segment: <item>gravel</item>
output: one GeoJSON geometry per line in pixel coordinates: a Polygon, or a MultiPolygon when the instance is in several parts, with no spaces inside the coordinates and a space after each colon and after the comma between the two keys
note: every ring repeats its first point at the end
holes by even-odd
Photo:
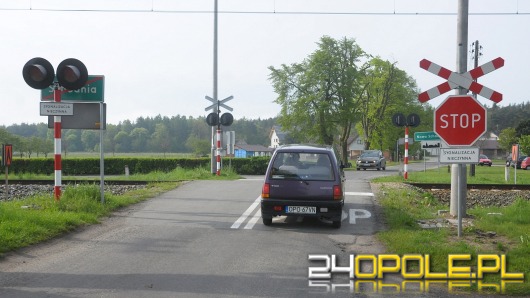
{"type": "MultiPolygon", "coordinates": [[[[53,185],[24,185],[14,184],[12,185],[8,185],[8,194],[6,194],[6,186],[1,184],[0,189],[0,201],[12,200],[16,199],[20,199],[28,197],[39,194],[48,194],[53,195],[53,185]]],[[[120,195],[128,191],[145,188],[147,185],[105,185],[105,192],[111,191],[110,192],[115,195],[120,195]]],[[[64,191],[64,186],[62,187],[63,191],[64,191]]]]}
{"type": "MultiPolygon", "coordinates": [[[[524,190],[467,190],[466,208],[471,208],[476,206],[485,207],[492,206],[501,207],[510,205],[518,198],[522,198],[530,201],[530,191],[524,190]]],[[[451,190],[432,189],[427,191],[429,192],[442,203],[448,205],[450,204],[451,190]]]]}

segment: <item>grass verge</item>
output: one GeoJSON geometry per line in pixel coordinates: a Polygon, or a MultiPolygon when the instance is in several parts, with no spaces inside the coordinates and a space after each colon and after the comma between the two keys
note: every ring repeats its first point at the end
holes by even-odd
{"type": "Polygon", "coordinates": [[[105,192],[105,203],[101,204],[99,187],[95,185],[82,185],[67,187],[63,193],[59,202],[55,202],[52,195],[40,195],[19,200],[6,201],[0,202],[0,257],[7,252],[35,244],[52,238],[85,225],[97,223],[103,218],[119,208],[134,204],[175,188],[175,183],[162,183],[150,184],[144,189],[130,191],[122,195],[114,195],[105,192]]]}
{"type": "Polygon", "coordinates": [[[379,233],[378,238],[387,246],[387,251],[398,254],[415,254],[430,255],[431,261],[431,272],[448,272],[448,254],[469,254],[473,257],[471,261],[462,261],[457,266],[476,268],[478,254],[505,254],[507,258],[507,272],[517,272],[524,273],[524,280],[520,283],[508,283],[503,288],[499,273],[486,274],[483,282],[499,286],[480,289],[477,281],[469,283],[469,287],[464,287],[471,291],[485,293],[489,290],[514,295],[530,295],[530,285],[528,281],[530,272],[530,217],[530,200],[518,199],[515,203],[507,207],[474,208],[467,211],[473,219],[473,225],[465,228],[463,232],[463,237],[458,238],[456,228],[423,229],[418,225],[417,220],[434,219],[438,217],[437,210],[449,208],[440,204],[430,193],[417,190],[399,183],[377,183],[378,192],[377,197],[383,207],[387,227],[385,231],[379,233]],[[483,231],[495,231],[495,237],[484,237],[483,231]]]}

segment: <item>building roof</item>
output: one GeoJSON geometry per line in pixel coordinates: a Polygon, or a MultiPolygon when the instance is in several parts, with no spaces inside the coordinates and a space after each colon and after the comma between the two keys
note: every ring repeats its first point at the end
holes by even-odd
{"type": "Polygon", "coordinates": [[[281,144],[284,144],[286,139],[287,133],[285,133],[281,130],[281,126],[275,125],[274,125],[271,130],[269,137],[270,139],[272,136],[273,132],[275,132],[279,140],[280,145],[281,144]]]}
{"type": "Polygon", "coordinates": [[[244,150],[248,152],[272,152],[276,149],[272,148],[269,148],[262,145],[256,145],[242,144],[239,144],[235,145],[235,148],[244,150]]]}

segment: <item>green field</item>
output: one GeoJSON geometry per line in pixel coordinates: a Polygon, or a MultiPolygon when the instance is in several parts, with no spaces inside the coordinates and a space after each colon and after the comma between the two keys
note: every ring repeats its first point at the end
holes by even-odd
{"type": "MultiPolygon", "coordinates": [[[[402,182],[429,183],[450,183],[451,175],[446,166],[422,172],[411,172],[407,180],[397,175],[378,178],[372,182],[377,190],[377,198],[383,207],[385,220],[387,229],[376,236],[384,243],[388,252],[400,254],[427,254],[431,256],[432,272],[448,272],[448,254],[470,254],[473,258],[469,261],[460,261],[459,266],[466,266],[476,269],[478,254],[486,254],[507,255],[507,272],[524,273],[524,280],[509,281],[500,279],[500,274],[486,274],[484,280],[467,282],[465,286],[456,287],[456,291],[487,293],[502,293],[510,295],[530,295],[529,277],[530,271],[530,199],[520,197],[512,205],[505,207],[477,207],[468,209],[466,219],[473,224],[464,226],[461,237],[459,237],[455,226],[425,229],[418,224],[418,220],[440,220],[451,218],[450,215],[439,215],[438,210],[448,210],[450,206],[442,205],[430,192],[407,186],[402,182]],[[489,287],[482,286],[489,283],[489,287]]],[[[468,178],[468,183],[485,184],[514,184],[514,168],[509,169],[511,180],[506,182],[504,178],[505,166],[482,167],[477,166],[475,176],[468,178]]],[[[530,171],[517,169],[517,184],[530,184],[530,171]]]]}

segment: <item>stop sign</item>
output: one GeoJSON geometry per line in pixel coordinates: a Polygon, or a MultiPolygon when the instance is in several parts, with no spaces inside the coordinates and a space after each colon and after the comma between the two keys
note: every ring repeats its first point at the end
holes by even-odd
{"type": "Polygon", "coordinates": [[[463,95],[465,96],[450,96],[438,107],[434,110],[434,130],[440,137],[444,141],[449,145],[454,146],[470,146],[487,131],[486,110],[473,96],[463,95]]]}

